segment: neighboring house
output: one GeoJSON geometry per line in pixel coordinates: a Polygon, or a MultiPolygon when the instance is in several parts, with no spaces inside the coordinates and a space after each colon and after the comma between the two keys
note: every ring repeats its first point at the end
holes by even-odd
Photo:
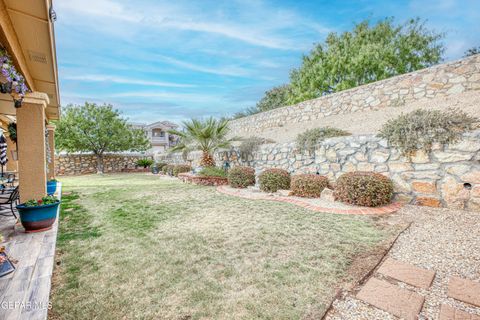
{"type": "Polygon", "coordinates": [[[147,137],[151,143],[152,147],[149,151],[154,154],[163,153],[169,148],[174,146],[178,141],[178,137],[174,135],[168,133],[169,130],[178,128],[178,125],[168,121],[160,121],[150,124],[146,124],[132,123],[132,126],[143,129],[146,133],[147,137]]]}

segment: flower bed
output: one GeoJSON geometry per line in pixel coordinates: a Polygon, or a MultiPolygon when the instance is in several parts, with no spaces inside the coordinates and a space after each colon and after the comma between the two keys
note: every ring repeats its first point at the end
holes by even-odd
{"type": "Polygon", "coordinates": [[[209,176],[202,176],[194,175],[190,173],[180,173],[177,177],[183,181],[183,182],[190,183],[198,185],[210,186],[214,186],[227,185],[229,180],[225,177],[209,176]]]}

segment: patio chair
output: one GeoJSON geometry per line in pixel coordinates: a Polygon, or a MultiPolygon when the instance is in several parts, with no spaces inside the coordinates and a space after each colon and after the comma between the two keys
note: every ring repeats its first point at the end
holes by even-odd
{"type": "MultiPolygon", "coordinates": [[[[19,193],[18,186],[11,191],[12,192],[2,194],[2,196],[0,196],[0,208],[5,205],[9,205],[13,216],[17,219],[17,215],[15,214],[14,207],[18,202],[19,200],[19,193]]],[[[9,216],[8,214],[2,213],[0,211],[0,215],[5,216],[9,216]]]]}
{"type": "Polygon", "coordinates": [[[1,195],[5,193],[5,191],[13,190],[15,186],[14,187],[15,181],[15,174],[9,174],[8,173],[7,178],[0,186],[1,195]]]}
{"type": "Polygon", "coordinates": [[[15,178],[16,178],[15,174],[11,173],[7,175],[7,180],[5,184],[11,188],[14,188],[15,178]]]}

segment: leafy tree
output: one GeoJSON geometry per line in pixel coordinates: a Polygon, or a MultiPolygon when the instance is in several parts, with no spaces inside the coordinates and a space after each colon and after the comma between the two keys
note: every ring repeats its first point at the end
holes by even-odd
{"type": "Polygon", "coordinates": [[[280,107],[287,106],[288,102],[289,85],[285,85],[278,86],[266,91],[264,95],[255,107],[250,107],[242,111],[235,113],[232,117],[233,119],[237,119],[241,118],[280,107]]]}
{"type": "Polygon", "coordinates": [[[303,57],[303,62],[300,68],[292,71],[290,76],[291,82],[288,97],[288,103],[292,104],[319,97],[323,95],[347,89],[357,86],[428,67],[441,61],[444,47],[439,41],[443,38],[443,34],[436,33],[427,29],[422,21],[418,19],[412,19],[401,25],[394,25],[393,18],[387,18],[372,26],[368,20],[355,25],[354,30],[340,34],[330,33],[324,43],[316,45],[309,55],[303,57]]]}
{"type": "Polygon", "coordinates": [[[145,151],[150,145],[143,130],[133,128],[121,116],[118,110],[113,109],[111,105],[98,105],[86,102],[84,105],[69,105],[63,110],[63,114],[57,126],[56,139],[56,145],[60,150],[64,150],[68,152],[91,152],[97,157],[97,173],[103,173],[103,157],[106,152],[137,151],[145,151]]]}
{"type": "Polygon", "coordinates": [[[464,57],[466,57],[478,54],[480,53],[480,45],[479,47],[475,47],[469,48],[466,52],[465,50],[464,57]]]}
{"type": "Polygon", "coordinates": [[[271,110],[280,107],[287,106],[288,102],[289,86],[287,85],[282,85],[273,88],[265,92],[264,96],[256,105],[256,109],[261,112],[271,110]]]}
{"type": "Polygon", "coordinates": [[[209,119],[203,120],[194,119],[183,122],[184,131],[170,130],[169,133],[179,136],[180,140],[179,144],[169,150],[171,152],[181,151],[185,154],[191,151],[198,150],[202,151],[202,158],[200,164],[205,167],[215,166],[215,161],[213,155],[215,151],[221,148],[227,148],[231,146],[231,142],[235,139],[226,138],[229,131],[228,126],[228,120],[217,120],[211,117],[209,119]]]}

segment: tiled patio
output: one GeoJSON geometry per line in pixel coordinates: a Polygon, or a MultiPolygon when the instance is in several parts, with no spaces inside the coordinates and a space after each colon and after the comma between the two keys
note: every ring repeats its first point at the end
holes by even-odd
{"type": "MultiPolygon", "coordinates": [[[[0,231],[5,238],[5,242],[6,252],[15,266],[16,270],[0,279],[0,319],[8,320],[13,319],[27,319],[29,320],[46,319],[49,306],[49,298],[54,260],[55,248],[58,225],[58,218],[51,230],[35,233],[25,233],[23,228],[20,223],[15,224],[15,220],[13,216],[6,217],[0,215],[0,231]]],[[[3,212],[9,212],[9,210],[4,210],[3,212]]]]}

